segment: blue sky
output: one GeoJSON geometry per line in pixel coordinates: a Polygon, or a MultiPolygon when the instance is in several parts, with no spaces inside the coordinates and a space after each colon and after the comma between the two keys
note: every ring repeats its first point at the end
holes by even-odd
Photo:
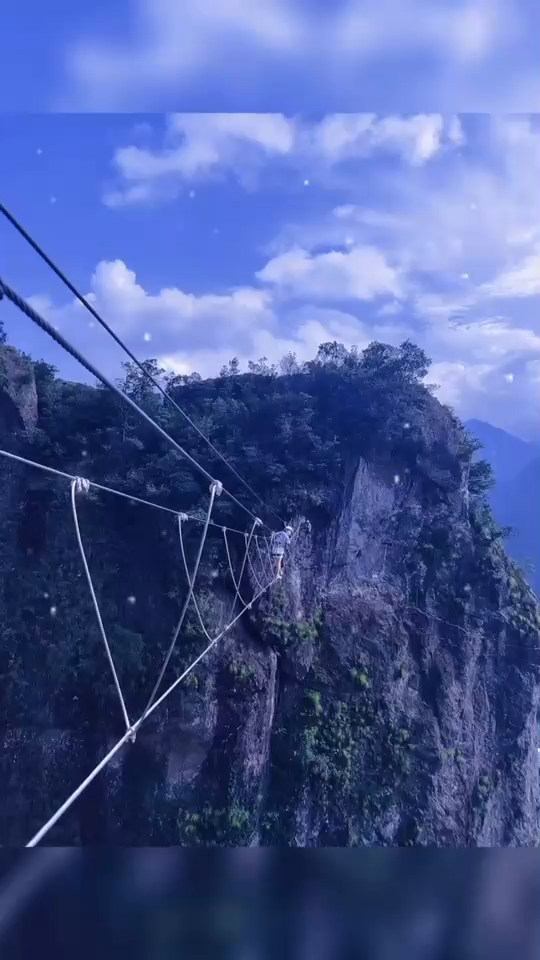
{"type": "Polygon", "coordinates": [[[0,110],[35,112],[55,109],[102,111],[161,111],[182,110],[307,112],[344,110],[407,111],[535,111],[540,107],[540,69],[537,40],[538,0],[313,0],[203,0],[96,0],[85,4],[62,0],[20,0],[3,5],[0,71],[0,110]]]}
{"type": "MultiPolygon", "coordinates": [[[[10,115],[3,120],[0,178],[2,200],[140,356],[157,356],[166,368],[210,375],[235,354],[244,364],[263,355],[275,361],[292,349],[302,360],[313,356],[320,341],[335,339],[362,347],[375,338],[396,344],[411,336],[434,359],[430,379],[440,385],[439,396],[462,416],[483,418],[528,438],[539,438],[540,366],[540,124],[537,116],[428,114],[88,114],[10,115]]],[[[3,278],[30,300],[110,375],[118,373],[121,353],[4,220],[0,227],[3,278]]],[[[11,343],[55,363],[66,378],[82,377],[76,364],[5,302],[1,314],[11,343]]]]}

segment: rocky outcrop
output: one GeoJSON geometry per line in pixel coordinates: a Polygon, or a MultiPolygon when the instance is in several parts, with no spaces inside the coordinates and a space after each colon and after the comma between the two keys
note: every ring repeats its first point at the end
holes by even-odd
{"type": "MultiPolygon", "coordinates": [[[[178,694],[177,707],[159,727],[154,744],[175,743],[165,750],[163,783],[176,817],[167,823],[184,843],[320,845],[424,845],[455,846],[536,845],[540,836],[538,741],[536,720],[539,685],[539,621],[535,598],[522,583],[524,620],[517,622],[510,613],[511,572],[501,547],[483,545],[474,535],[459,495],[462,479],[454,469],[446,503],[446,566],[440,558],[420,560],[407,547],[440,528],[440,508],[425,501],[433,473],[400,483],[400,463],[372,464],[358,462],[339,513],[330,529],[309,531],[302,518],[284,579],[202,667],[195,688],[178,694]]],[[[150,806],[147,811],[149,829],[156,823],[150,806]]],[[[165,842],[158,828],[153,841],[165,842]]],[[[258,577],[265,575],[259,559],[258,577]]]]}
{"type": "MultiPolygon", "coordinates": [[[[422,435],[422,451],[414,461],[397,447],[375,449],[367,456],[351,450],[346,476],[330,523],[318,514],[295,517],[296,536],[287,560],[285,577],[226,636],[113,762],[48,837],[52,843],[409,846],[537,845],[540,835],[540,806],[537,719],[540,673],[540,621],[537,602],[490,528],[469,502],[468,469],[452,416],[431,397],[402,427],[422,435]]],[[[104,724],[97,687],[110,681],[98,637],[90,642],[87,592],[73,544],[73,531],[54,516],[43,521],[49,552],[30,566],[14,538],[4,550],[3,563],[18,555],[28,582],[28,624],[41,617],[43,640],[55,657],[24,635],[32,679],[8,687],[0,761],[6,799],[0,801],[1,842],[23,842],[64,799],[113,743],[115,733],[104,724]],[[69,591],[76,611],[59,629],[46,616],[52,582],[60,605],[69,591]],[[60,659],[67,679],[59,691],[48,674],[60,659]],[[81,672],[96,678],[77,687],[81,672]],[[70,630],[70,642],[62,648],[62,632],[70,630]]],[[[157,615],[157,598],[178,597],[178,549],[176,541],[162,570],[156,568],[150,540],[136,562],[127,543],[105,563],[120,508],[116,503],[92,529],[100,547],[93,564],[99,596],[106,602],[111,568],[136,594],[138,582],[147,607],[146,619],[167,636],[177,614],[176,603],[157,615]]],[[[197,589],[207,629],[212,636],[225,623],[232,598],[220,578],[217,590],[208,561],[197,589]]],[[[35,426],[34,388],[12,376],[4,395],[12,426],[35,426]]],[[[139,634],[118,629],[115,648],[129,657],[133,675],[144,662],[139,634]]],[[[182,657],[198,652],[206,643],[190,622],[182,640],[182,657]]],[[[8,685],[19,654],[4,641],[1,672],[8,685]]],[[[268,558],[254,554],[254,571],[260,580],[269,578],[268,558]]],[[[142,707],[150,689],[134,689],[142,707]]],[[[13,517],[14,504],[5,500],[5,517],[13,517]]],[[[163,531],[147,528],[157,543],[163,531]]]]}

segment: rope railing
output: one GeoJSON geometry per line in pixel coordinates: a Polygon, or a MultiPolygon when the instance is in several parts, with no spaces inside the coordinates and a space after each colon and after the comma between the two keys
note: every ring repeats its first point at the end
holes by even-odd
{"type": "MultiPolygon", "coordinates": [[[[258,590],[248,603],[241,598],[238,588],[241,579],[236,580],[229,550],[227,556],[235,590],[233,609],[240,598],[242,609],[212,638],[204,623],[194,591],[210,522],[210,516],[216,497],[221,492],[217,484],[211,484],[209,503],[205,523],[201,536],[192,574],[190,576],[182,533],[182,521],[188,519],[186,514],[177,514],[182,558],[188,584],[188,589],[171,642],[148,701],[142,713],[134,723],[130,721],[101,614],[97,597],[82,541],[76,503],[76,494],[88,491],[90,483],[82,478],[73,478],[71,488],[71,500],[77,540],[100,631],[111,669],[126,725],[126,731],[114,746],[28,843],[28,847],[36,846],[45,836],[128,741],[133,742],[140,727],[153,712],[160,706],[230,630],[247,610],[251,610],[255,602],[261,598],[275,582],[275,577],[263,586],[257,581],[258,590]],[[194,608],[202,630],[208,642],[207,646],[169,686],[161,696],[157,695],[178,640],[190,603],[194,608]]],[[[253,534],[258,524],[254,523],[249,534],[245,534],[246,551],[242,563],[242,573],[249,560],[248,552],[253,539],[253,534]]]]}
{"type": "MultiPolygon", "coordinates": [[[[29,303],[0,278],[0,300],[4,297],[8,300],[30,319],[33,323],[45,332],[80,364],[85,369],[101,383],[109,389],[141,419],[155,431],[185,459],[190,463],[197,473],[211,483],[218,483],[223,491],[225,489],[220,481],[215,480],[201,464],[193,457],[127,394],[123,391],[101,371],[79,350],[71,343],[29,303]]],[[[254,514],[230,492],[226,490],[227,496],[241,509],[254,519],[254,514]]]]}
{"type": "MultiPolygon", "coordinates": [[[[151,507],[177,517],[180,511],[152,501],[147,500],[133,494],[110,487],[89,479],[85,478],[84,482],[90,487],[99,491],[114,495],[132,502],[151,507]]],[[[70,480],[79,480],[78,476],[30,459],[0,448],[0,455],[7,459],[26,465],[50,474],[70,480]]],[[[185,513],[186,518],[197,523],[205,523],[205,519],[189,513],[185,513]]],[[[239,534],[243,537],[246,531],[233,527],[226,526],[227,532],[239,534]]],[[[210,520],[209,525],[223,530],[223,524],[210,520]]]]}

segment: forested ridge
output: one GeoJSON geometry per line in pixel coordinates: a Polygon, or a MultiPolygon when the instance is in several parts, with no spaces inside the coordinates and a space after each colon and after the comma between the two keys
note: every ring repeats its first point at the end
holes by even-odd
{"type": "MultiPolygon", "coordinates": [[[[276,368],[263,358],[243,373],[234,359],[214,378],[166,375],[152,359],[144,364],[268,506],[287,521],[310,523],[289,563],[287,576],[175,696],[174,700],[51,833],[51,843],[329,844],[531,842],[538,834],[536,711],[540,619],[536,598],[504,552],[504,531],[496,527],[485,497],[492,478],[487,463],[470,460],[477,446],[453,413],[435,400],[435,389],[424,384],[430,361],[419,347],[406,341],[399,349],[373,342],[363,353],[336,343],[323,343],[313,361],[301,364],[290,354],[276,368]],[[441,811],[441,795],[458,790],[456,810],[441,811]],[[411,601],[411,613],[400,607],[399,595],[411,601]],[[340,626],[333,603],[340,597],[340,626]],[[449,718],[459,701],[460,717],[449,718]]],[[[0,841],[24,842],[122,732],[122,720],[81,567],[69,506],[69,483],[4,460],[0,465],[0,622],[0,713],[2,725],[0,841]]],[[[53,368],[0,345],[0,435],[3,449],[202,518],[208,503],[208,486],[164,440],[105,388],[64,382],[53,368]]],[[[81,528],[119,675],[133,713],[142,710],[170,638],[186,586],[174,517],[93,490],[80,506],[81,528]]],[[[125,365],[120,386],[241,501],[274,530],[278,524],[133,365],[125,365]]],[[[197,597],[208,623],[217,623],[233,596],[220,529],[211,529],[197,585],[197,597]]],[[[204,638],[192,613],[168,670],[172,678],[201,650],[204,638]]],[[[251,519],[224,493],[215,503],[215,522],[247,531],[251,519]]],[[[188,559],[192,564],[201,528],[186,524],[188,559]]],[[[237,568],[244,539],[239,535],[230,543],[237,568]]]]}

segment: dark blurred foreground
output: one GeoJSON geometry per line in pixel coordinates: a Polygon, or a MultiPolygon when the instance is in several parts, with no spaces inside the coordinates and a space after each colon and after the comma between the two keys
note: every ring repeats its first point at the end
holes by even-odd
{"type": "Polygon", "coordinates": [[[540,857],[534,850],[445,851],[329,850],[284,852],[249,849],[223,851],[143,850],[114,852],[45,848],[25,851],[0,851],[0,957],[4,960],[42,956],[54,958],[117,957],[158,960],[211,958],[333,960],[358,957],[373,960],[463,960],[515,958],[526,960],[540,957],[540,857]]]}

